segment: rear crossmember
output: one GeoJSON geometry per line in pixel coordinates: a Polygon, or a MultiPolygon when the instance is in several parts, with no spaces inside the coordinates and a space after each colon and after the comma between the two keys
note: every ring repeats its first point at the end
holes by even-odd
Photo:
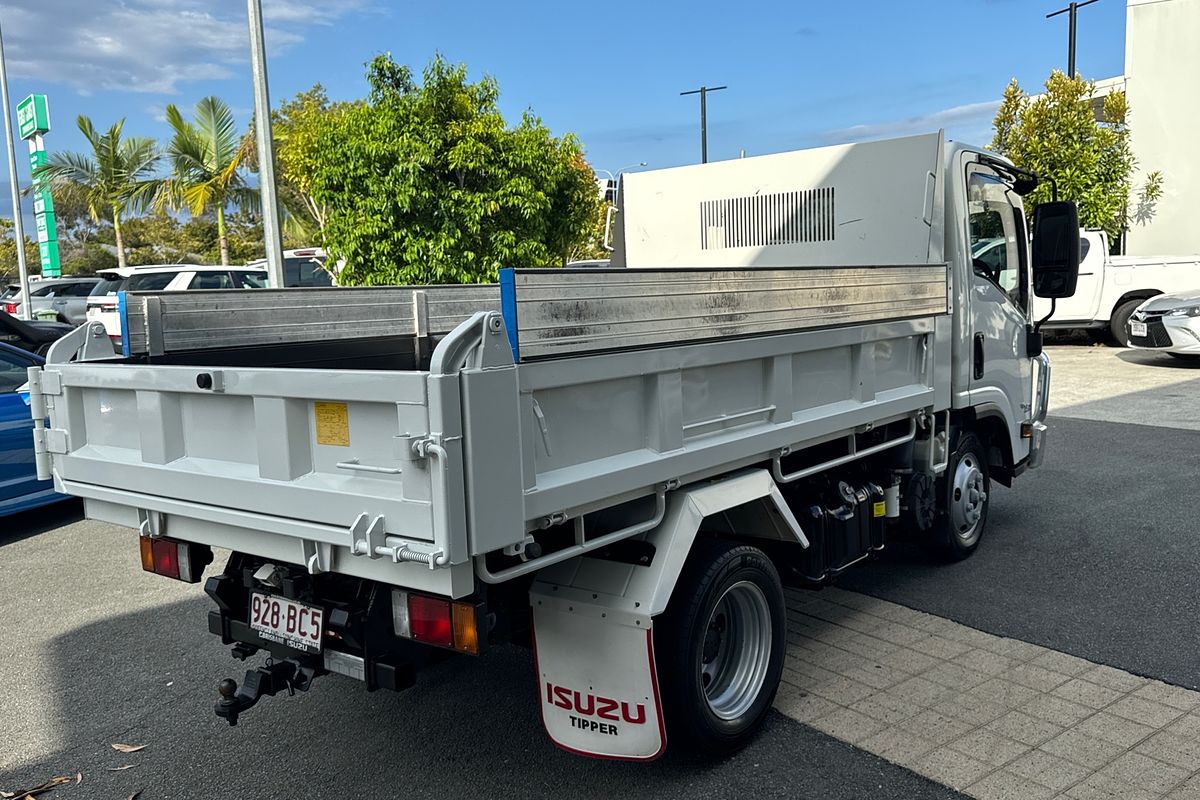
{"type": "Polygon", "coordinates": [[[314,590],[312,578],[301,568],[280,568],[278,585],[271,590],[280,596],[325,608],[326,640],[318,652],[302,652],[287,645],[265,639],[249,625],[248,599],[251,589],[263,589],[254,576],[262,562],[234,552],[223,573],[206,579],[205,591],[218,606],[208,616],[210,632],[220,637],[223,644],[232,645],[232,657],[243,661],[264,650],[270,657],[264,666],[247,670],[241,686],[231,677],[220,681],[215,713],[235,726],[241,713],[255,705],[262,697],[307,690],[316,678],[335,672],[363,681],[368,691],[383,689],[399,691],[415,685],[417,668],[445,654],[436,648],[423,647],[395,636],[392,629],[390,588],[373,582],[339,577],[348,589],[336,600],[314,590]]]}

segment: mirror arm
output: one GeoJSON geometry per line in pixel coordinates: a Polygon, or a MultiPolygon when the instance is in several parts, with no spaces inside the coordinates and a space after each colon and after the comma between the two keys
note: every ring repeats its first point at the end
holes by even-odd
{"type": "Polygon", "coordinates": [[[1057,298],[1051,298],[1051,307],[1049,313],[1043,318],[1035,323],[1034,328],[1034,332],[1040,332],[1042,326],[1055,314],[1057,298]]]}

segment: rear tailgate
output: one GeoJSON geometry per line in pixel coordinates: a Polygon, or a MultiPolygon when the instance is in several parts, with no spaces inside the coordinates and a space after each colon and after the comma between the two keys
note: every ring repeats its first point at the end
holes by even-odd
{"type": "Polygon", "coordinates": [[[222,537],[209,542],[263,555],[280,553],[279,537],[287,537],[289,560],[314,569],[362,573],[356,562],[371,562],[370,574],[399,581],[404,572],[467,562],[465,529],[454,510],[463,508],[457,391],[446,393],[424,372],[205,367],[83,363],[50,364],[35,377],[34,392],[47,406],[51,428],[38,434],[41,466],[51,465],[65,492],[136,509],[144,532],[194,519],[245,532],[232,542],[222,537]],[[423,458],[422,440],[444,444],[423,458]]]}

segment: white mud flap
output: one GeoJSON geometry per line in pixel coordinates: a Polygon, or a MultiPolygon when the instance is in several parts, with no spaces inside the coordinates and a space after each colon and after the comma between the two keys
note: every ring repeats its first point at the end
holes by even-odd
{"type": "Polygon", "coordinates": [[[666,739],[655,669],[650,617],[607,606],[606,601],[620,602],[622,598],[586,596],[588,603],[540,581],[531,591],[534,620],[535,653],[539,683],[540,705],[545,729],[556,745],[572,753],[596,757],[629,760],[653,760],[665,751],[666,739]]]}

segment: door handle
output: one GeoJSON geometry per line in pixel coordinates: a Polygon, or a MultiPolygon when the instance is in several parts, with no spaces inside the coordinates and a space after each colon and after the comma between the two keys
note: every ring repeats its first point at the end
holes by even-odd
{"type": "Polygon", "coordinates": [[[985,339],[983,333],[975,333],[973,341],[973,375],[974,379],[981,379],[984,374],[984,345],[985,339]]]}

